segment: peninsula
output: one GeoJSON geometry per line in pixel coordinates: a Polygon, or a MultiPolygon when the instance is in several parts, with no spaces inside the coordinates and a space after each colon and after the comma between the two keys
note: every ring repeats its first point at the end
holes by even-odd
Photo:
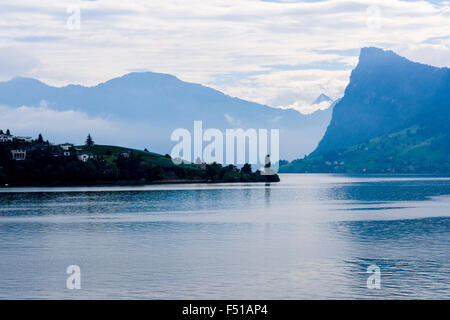
{"type": "Polygon", "coordinates": [[[245,164],[241,169],[233,165],[223,166],[217,163],[185,163],[176,166],[169,155],[162,155],[148,151],[108,145],[96,145],[89,134],[84,145],[79,146],[69,143],[57,145],[44,140],[41,134],[36,140],[30,137],[13,136],[8,129],[5,133],[0,129],[0,186],[53,186],[88,185],[116,185],[174,183],[263,182],[279,182],[279,175],[262,175],[259,170],[253,172],[250,164],[245,164]]]}

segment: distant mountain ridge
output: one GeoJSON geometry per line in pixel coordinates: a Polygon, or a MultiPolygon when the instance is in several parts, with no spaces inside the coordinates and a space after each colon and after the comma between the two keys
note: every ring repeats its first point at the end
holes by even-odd
{"type": "Polygon", "coordinates": [[[357,173],[391,173],[395,172],[408,173],[450,173],[450,68],[439,68],[412,62],[392,52],[374,48],[362,48],[358,66],[353,71],[344,97],[337,102],[333,109],[332,119],[323,138],[314,152],[303,159],[296,160],[280,168],[280,172],[334,172],[357,173]]]}
{"type": "Polygon", "coordinates": [[[399,56],[393,52],[371,47],[362,49],[357,67],[353,70],[344,97],[334,106],[332,119],[323,138],[313,153],[315,155],[331,150],[348,147],[378,136],[403,129],[420,122],[439,123],[443,127],[443,119],[448,119],[450,104],[450,72],[448,68],[440,68],[413,62],[399,56]]]}
{"type": "MultiPolygon", "coordinates": [[[[95,117],[103,117],[124,123],[136,131],[136,141],[126,142],[130,147],[143,148],[150,144],[155,152],[165,153],[170,151],[174,144],[170,139],[171,132],[179,127],[192,130],[193,120],[202,120],[205,128],[251,128],[280,129],[280,154],[282,158],[292,159],[312,151],[322,136],[331,118],[331,109],[318,111],[310,115],[304,115],[294,110],[282,110],[232,97],[214,89],[198,84],[181,81],[173,75],[145,72],[143,73],[132,73],[89,87],[78,85],[70,85],[59,88],[47,85],[35,79],[23,78],[15,78],[6,82],[0,82],[0,104],[14,107],[27,106],[37,106],[44,100],[50,108],[61,111],[78,110],[95,117]]],[[[114,144],[115,140],[104,142],[114,144]]]]}
{"type": "Polygon", "coordinates": [[[319,95],[313,103],[314,105],[319,104],[323,102],[330,102],[330,103],[334,101],[329,97],[323,93],[319,95]]]}

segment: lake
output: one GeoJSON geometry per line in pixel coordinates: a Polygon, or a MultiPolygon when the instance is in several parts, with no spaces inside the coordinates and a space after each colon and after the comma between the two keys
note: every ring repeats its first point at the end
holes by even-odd
{"type": "Polygon", "coordinates": [[[450,178],[435,176],[292,174],[282,174],[280,184],[190,184],[114,187],[0,188],[0,299],[311,299],[450,299],[450,178]],[[69,290],[66,286],[68,265],[78,265],[81,271],[81,289],[69,290]],[[368,289],[367,282],[372,273],[366,273],[370,265],[379,268],[380,289],[368,289]]]}

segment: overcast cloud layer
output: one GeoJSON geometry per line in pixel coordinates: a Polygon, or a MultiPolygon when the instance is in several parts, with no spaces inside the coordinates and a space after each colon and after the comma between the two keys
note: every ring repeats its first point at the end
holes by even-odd
{"type": "Polygon", "coordinates": [[[341,97],[352,68],[356,65],[360,47],[375,46],[393,50],[409,59],[437,66],[450,66],[450,1],[401,1],[395,0],[313,1],[203,0],[167,0],[163,1],[129,0],[68,1],[64,0],[16,0],[0,3],[0,80],[7,80],[17,75],[34,77],[54,85],[74,83],[92,85],[132,71],[150,71],[174,74],[182,80],[201,83],[213,87],[231,95],[277,107],[292,107],[309,113],[315,108],[310,104],[321,92],[335,99],[341,97]],[[80,29],[77,29],[77,7],[81,11],[80,29]]]}

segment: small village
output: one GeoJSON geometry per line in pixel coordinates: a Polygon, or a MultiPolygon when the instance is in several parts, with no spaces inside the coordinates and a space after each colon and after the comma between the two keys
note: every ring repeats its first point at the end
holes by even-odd
{"type": "Polygon", "coordinates": [[[260,182],[279,182],[279,177],[270,168],[270,158],[266,157],[268,162],[263,171],[257,170],[253,172],[250,164],[246,164],[240,169],[233,165],[223,166],[217,163],[207,164],[198,159],[195,163],[180,163],[178,166],[168,154],[164,155],[151,152],[147,149],[139,150],[116,146],[95,144],[89,133],[83,145],[75,145],[71,143],[56,144],[44,139],[41,133],[35,139],[28,136],[14,136],[10,130],[0,130],[0,186],[21,185],[61,185],[88,184],[110,184],[117,183],[140,184],[160,182],[260,182]]]}
{"type": "MultiPolygon", "coordinates": [[[[8,128],[5,133],[0,129],[0,143],[8,143],[17,145],[19,148],[11,150],[11,154],[12,160],[19,161],[25,161],[31,152],[39,150],[43,151],[46,150],[50,151],[51,155],[55,157],[65,157],[76,156],[81,162],[86,162],[90,159],[96,159],[96,155],[77,147],[70,143],[58,144],[51,143],[43,140],[42,135],[41,135],[36,139],[26,136],[13,136],[8,128]]],[[[129,157],[129,152],[123,154],[124,157],[129,157]]]]}

